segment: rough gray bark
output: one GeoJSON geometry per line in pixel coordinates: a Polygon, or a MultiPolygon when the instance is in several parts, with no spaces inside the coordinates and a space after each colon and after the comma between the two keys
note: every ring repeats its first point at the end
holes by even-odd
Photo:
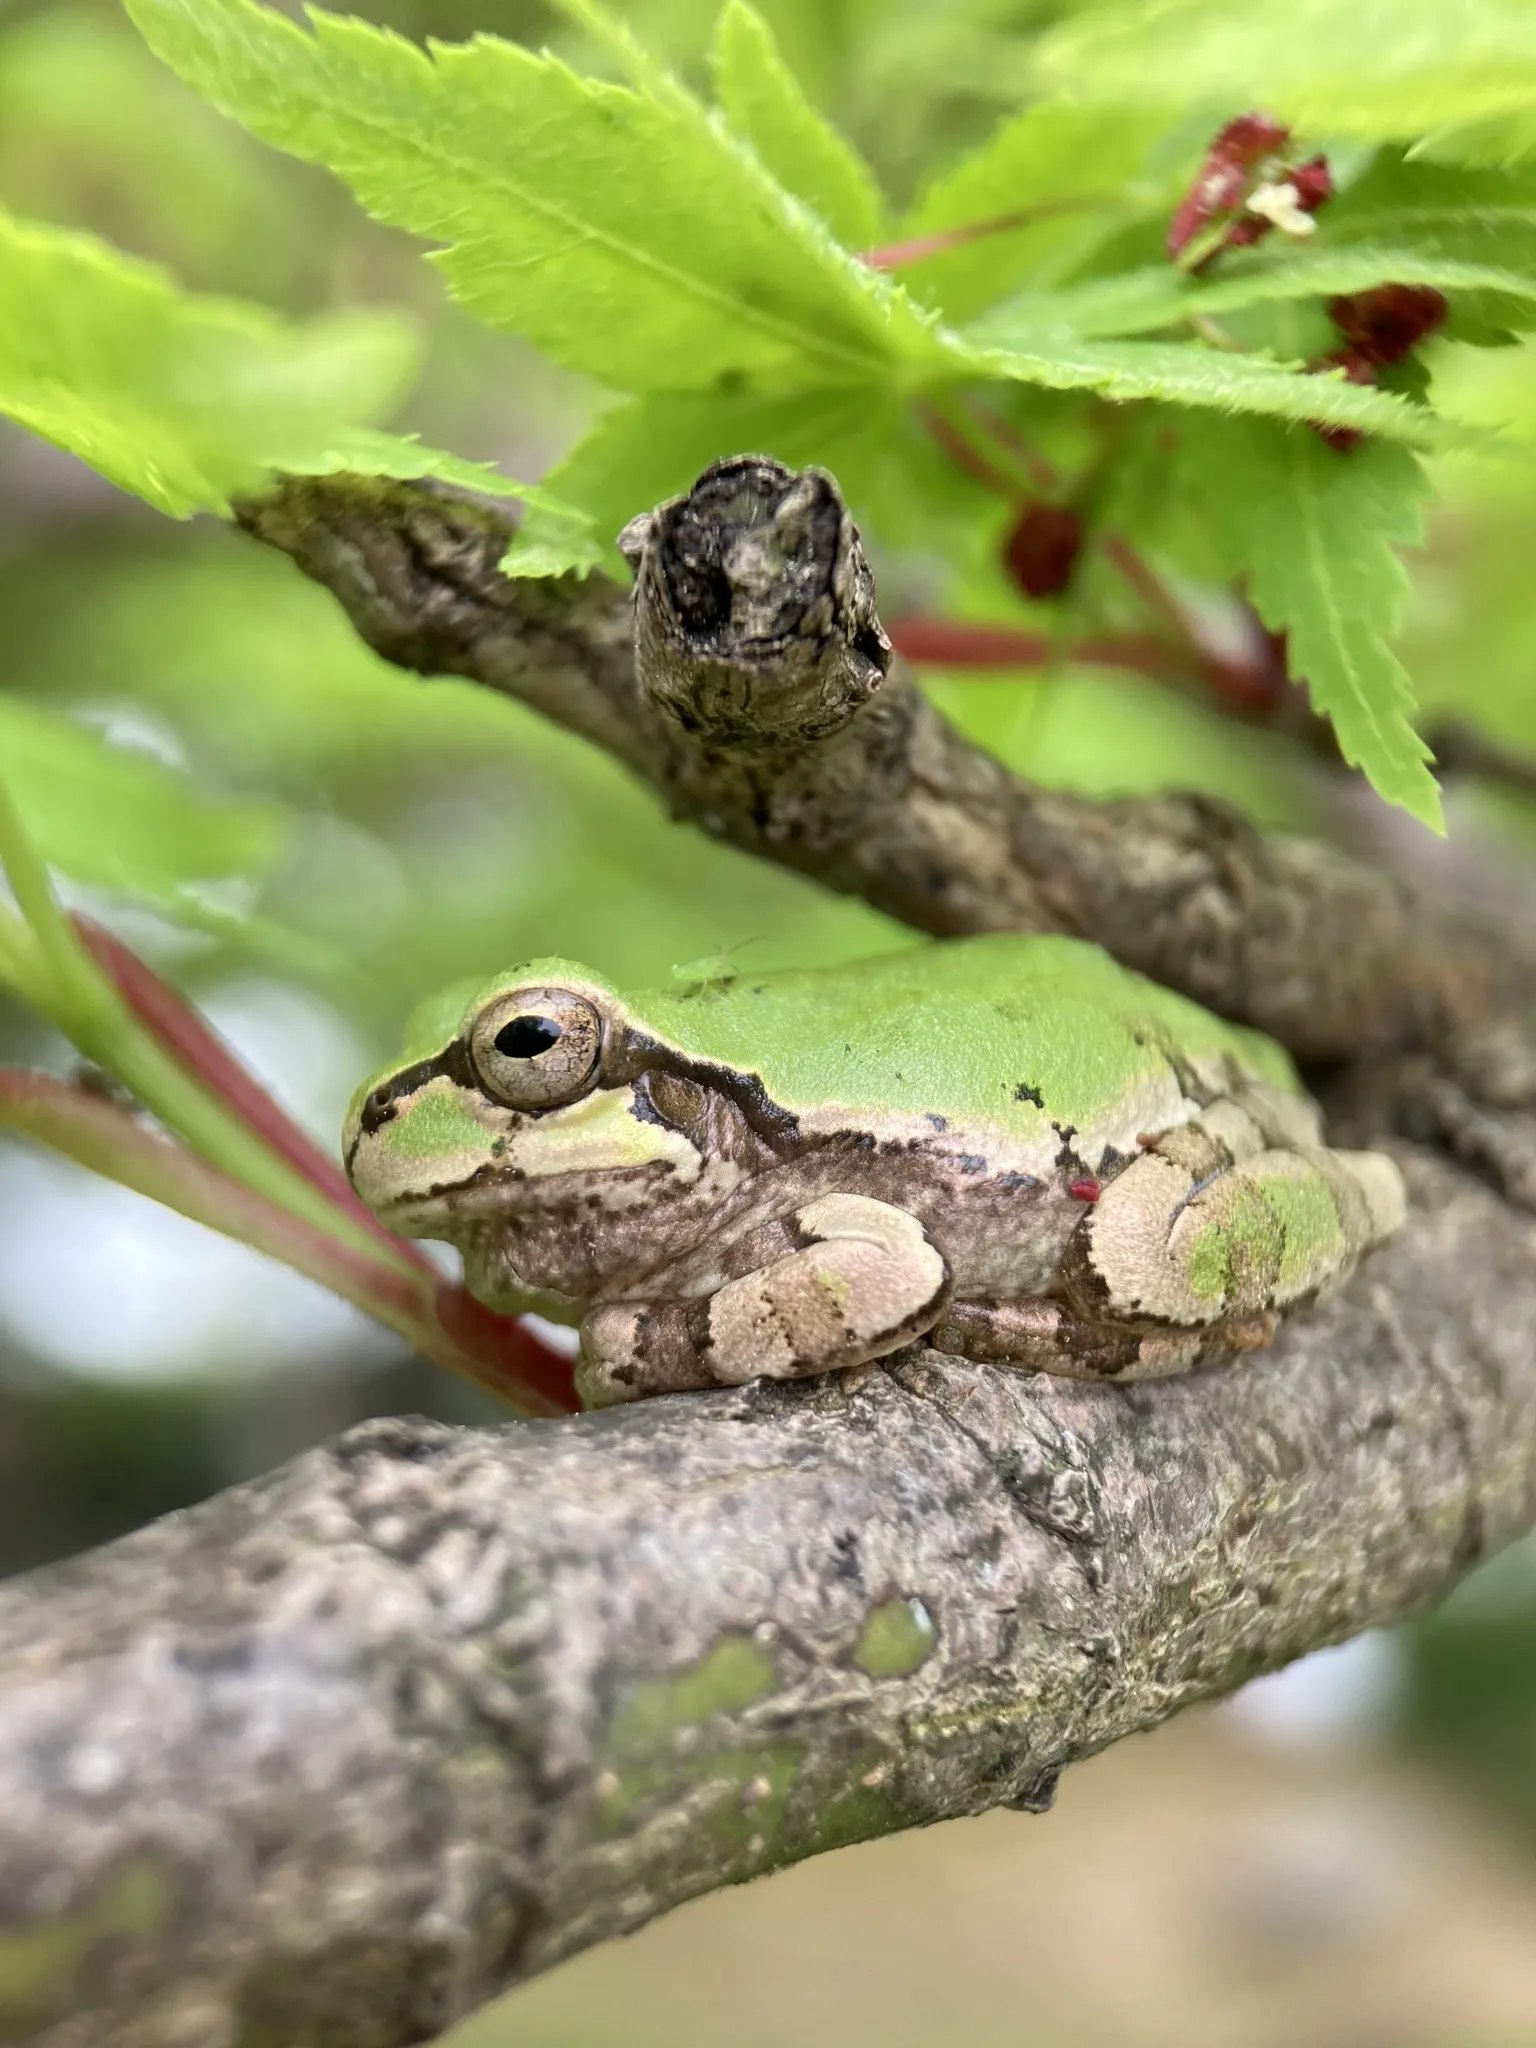
{"type": "MultiPolygon", "coordinates": [[[[382,1424],[97,1554],[0,1591],[0,2038],[62,2048],[385,2048],[428,2038],[498,1989],[693,1895],[859,1837],[1005,1803],[1040,1809],[1065,1764],[1304,1651],[1413,1610],[1536,1519],[1536,1225],[1442,1157],[1410,1152],[1411,1221],[1338,1297],[1287,1323],[1274,1350],[1188,1381],[1105,1388],[972,1366],[925,1351],[816,1383],[655,1401],[590,1418],[483,1433],[382,1424]]],[[[337,478],[292,485],[244,518],[335,590],[367,637],[396,660],[505,688],[617,754],[705,829],[878,901],[926,929],[1067,928],[1330,1059],[1357,1058],[1333,1093],[1357,1140],[1404,1122],[1517,1193],[1536,1194],[1530,1127],[1529,939],[1466,925],[1330,850],[1264,838],[1203,799],[1100,806],[1019,783],[952,733],[887,661],[870,585],[835,492],[748,458],[626,534],[642,602],[636,662],[627,597],[608,584],[509,585],[494,570],[506,533],[496,516],[418,488],[337,478]]]]}
{"type": "Polygon", "coordinates": [[[978,1368],[927,1353],[816,1384],[664,1399],[575,1421],[475,1432],[410,1421],[369,1425],[277,1474],[0,1593],[0,1976],[9,2008],[4,2037],[57,2048],[391,2047],[428,2038],[499,1989],[690,1897],[856,1838],[1003,1804],[1042,1808],[1063,1765],[1310,1648],[1413,1610],[1536,1516],[1536,1304],[1528,1284],[1535,1228],[1442,1163],[1409,1159],[1416,1218],[1339,1299],[1286,1328],[1274,1353],[1183,1382],[1120,1390],[978,1368]]]}

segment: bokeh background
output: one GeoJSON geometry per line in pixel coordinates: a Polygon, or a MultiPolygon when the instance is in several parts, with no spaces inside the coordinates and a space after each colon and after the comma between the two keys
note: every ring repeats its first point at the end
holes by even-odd
{"type": "MultiPolygon", "coordinates": [[[[999,1816],[854,1850],[687,1909],[630,1942],[576,1961],[461,2031],[460,2048],[845,2042],[1251,2048],[1499,2048],[1536,2042],[1536,1550],[1494,1560],[1435,1617],[1326,1655],[1071,1773],[1050,1819],[999,1816]]],[[[386,1054],[413,1002],[446,981],[545,950],[577,955],[630,985],[665,980],[674,965],[739,947],[756,966],[853,958],[904,936],[872,912],[701,842],[610,765],[501,700],[387,670],[289,565],[209,522],[172,526],[39,441],[0,433],[0,638],[6,688],[192,772],[205,788],[270,804],[272,857],[259,877],[208,890],[201,932],[81,889],[75,894],[184,985],[287,1105],[330,1143],[356,1077],[386,1054]]],[[[14,1571],[74,1551],[271,1465],[365,1415],[408,1410],[480,1419],[490,1404],[406,1356],[396,1340],[290,1273],[45,1155],[0,1142],[0,1568],[14,1571]]],[[[406,238],[369,224],[337,184],[252,142],[159,69],[110,0],[0,0],[0,203],[171,264],[191,286],[249,296],[293,315],[370,302],[410,307],[428,335],[426,370],[401,422],[441,446],[535,477],[576,440],[608,396],[452,310],[406,238]]],[[[1453,785],[1447,850],[1298,748],[1140,681],[1083,671],[931,681],[968,728],[1033,776],[1107,790],[1190,782],[1226,792],[1263,820],[1338,834],[1445,883],[1529,901],[1536,808],[1486,787],[1453,785]]],[[[1006,0],[760,0],[793,64],[899,194],[1029,95],[1028,30],[1059,10],[1006,0]]],[[[1536,753],[1536,471],[1448,459],[1405,649],[1423,701],[1536,753]]],[[[579,51],[564,20],[527,0],[401,0],[354,9],[416,35],[493,32],[579,51]]],[[[1468,415],[1536,422],[1536,365],[1523,349],[1472,354],[1446,346],[1436,374],[1468,415]]],[[[652,0],[621,8],[659,52],[692,69],[708,38],[713,0],[652,0]]],[[[878,506],[860,506],[890,611],[931,588],[920,533],[883,538],[878,506]]],[[[68,1052],[0,1004],[0,1057],[64,1069],[68,1052]]]]}

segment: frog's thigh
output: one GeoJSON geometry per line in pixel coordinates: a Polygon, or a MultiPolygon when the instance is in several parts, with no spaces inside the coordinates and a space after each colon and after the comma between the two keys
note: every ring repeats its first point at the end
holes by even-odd
{"type": "Polygon", "coordinates": [[[1171,1376],[1271,1342],[1282,1309],[1344,1278],[1362,1252],[1392,1233],[1404,1216],[1404,1191],[1395,1164],[1380,1154],[1266,1147],[1235,1114],[1168,1133],[1112,1181],[1078,1227],[1061,1274],[1068,1298],[951,1306],[932,1333],[935,1345],[982,1362],[1006,1363],[1076,1377],[1127,1381],[1171,1376]]]}
{"type": "Polygon", "coordinates": [[[933,1326],[950,1286],[948,1266],[916,1218],[895,1206],[857,1195],[829,1194],[809,1203],[788,1220],[803,1247],[728,1283],[703,1300],[602,1307],[588,1316],[582,1330],[584,1398],[601,1403],[669,1390],[740,1384],[760,1377],[794,1379],[865,1362],[891,1351],[933,1326]]]}
{"type": "Polygon", "coordinates": [[[1382,1155],[1315,1149],[1265,1149],[1210,1165],[1195,1155],[1201,1135],[1195,1128],[1144,1153],[1109,1184],[1077,1233],[1064,1274],[1074,1307],[1098,1318],[1153,1321],[1187,1329],[1254,1318],[1311,1297],[1347,1275],[1363,1252],[1396,1229],[1404,1213],[1403,1187],[1395,1165],[1382,1155]]]}

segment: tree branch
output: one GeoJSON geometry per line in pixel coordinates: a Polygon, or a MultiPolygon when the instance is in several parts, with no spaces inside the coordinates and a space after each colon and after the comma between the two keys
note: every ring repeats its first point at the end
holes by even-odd
{"type": "Polygon", "coordinates": [[[260,1481],[0,1591],[0,1988],[4,2038],[55,2048],[223,2048],[234,2041],[392,2048],[429,2038],[500,1989],[701,1892],[872,1834],[1007,1804],[1039,1810],[1066,1764],[1309,1649],[1417,1608],[1536,1515],[1536,1308],[1529,1285],[1531,1226],[1443,1162],[1407,1156],[1415,1216],[1339,1297],[1286,1326],[1274,1351],[1183,1382],[1119,1389],[974,1367],[915,1348],[892,1365],[793,1386],[672,1397],[572,1421],[478,1433],[414,1421],[372,1424],[260,1481]]]}
{"type": "Polygon", "coordinates": [[[1226,1014],[1261,1026],[1305,1058],[1329,1061],[1416,1050],[1445,1066],[1476,1100],[1496,1108],[1536,1100],[1536,950],[1528,936],[1473,919],[1320,842],[1261,833],[1221,801],[1188,793],[1106,802],[1026,783],[948,725],[886,651],[858,538],[829,479],[827,499],[766,458],[741,458],[708,471],[691,494],[631,531],[643,602],[635,667],[630,595],[606,579],[506,580],[497,567],[512,532],[503,514],[429,487],[340,476],[295,480],[241,510],[242,524],[335,593],[367,642],[392,662],[426,673],[459,675],[514,696],[613,754],[653,786],[670,811],[721,839],[864,899],[921,930],[946,935],[998,929],[1069,931],[1099,941],[1117,957],[1226,1014]],[[780,569],[815,563],[797,622],[756,631],[784,600],[761,553],[764,530],[780,533],[780,569]],[[796,689],[780,687],[790,643],[819,648],[796,689]],[[691,572],[675,544],[680,532],[703,565],[704,583],[680,603],[691,572]],[[733,515],[722,474],[745,496],[733,515]]]}

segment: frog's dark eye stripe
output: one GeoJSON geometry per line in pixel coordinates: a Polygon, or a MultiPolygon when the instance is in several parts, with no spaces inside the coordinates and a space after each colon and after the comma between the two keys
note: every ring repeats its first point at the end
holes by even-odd
{"type": "Polygon", "coordinates": [[[500,1029],[494,1040],[495,1050],[507,1059],[520,1060],[532,1059],[549,1050],[563,1035],[563,1025],[546,1016],[524,1014],[516,1017],[500,1029]]]}
{"type": "Polygon", "coordinates": [[[550,986],[513,990],[494,999],[475,1019],[468,1034],[469,1054],[479,1083],[492,1098],[513,1109],[535,1112],[565,1105],[582,1097],[594,1082],[601,1054],[603,1019],[591,1002],[574,991],[550,986]]]}

